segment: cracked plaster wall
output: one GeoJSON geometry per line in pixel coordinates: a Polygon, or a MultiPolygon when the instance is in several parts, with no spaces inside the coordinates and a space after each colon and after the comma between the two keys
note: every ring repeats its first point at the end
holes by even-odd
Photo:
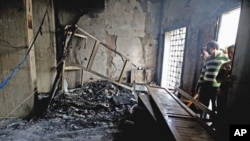
{"type": "MultiPolygon", "coordinates": [[[[154,70],[156,58],[157,40],[159,28],[159,13],[160,2],[152,2],[148,0],[139,1],[121,0],[105,0],[105,9],[101,12],[91,13],[91,16],[87,14],[83,14],[77,23],[78,26],[108,45],[113,49],[119,52],[125,56],[134,64],[138,67],[148,68],[146,69],[154,70]]],[[[105,76],[109,77],[114,80],[118,80],[124,64],[124,60],[119,56],[100,46],[100,48],[97,53],[92,69],[105,76]]],[[[69,84],[69,87],[74,87],[79,85],[79,71],[71,71],[66,73],[66,78],[69,84]]],[[[91,48],[86,48],[82,47],[79,54],[82,58],[82,62],[88,61],[91,48]]],[[[130,77],[129,71],[132,69],[138,69],[130,63],[129,64],[126,70],[126,75],[122,78],[123,82],[128,82],[130,77]]],[[[101,78],[91,74],[88,72],[84,72],[84,76],[83,81],[87,81],[90,79],[101,79],[101,78]]],[[[92,42],[89,39],[88,42],[92,42]]]]}

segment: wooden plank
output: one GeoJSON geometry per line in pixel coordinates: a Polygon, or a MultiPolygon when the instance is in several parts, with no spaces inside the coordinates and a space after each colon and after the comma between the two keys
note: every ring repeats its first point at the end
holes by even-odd
{"type": "Polygon", "coordinates": [[[191,116],[181,105],[177,103],[175,99],[173,99],[173,97],[167,93],[164,89],[160,88],[148,87],[149,92],[153,99],[157,104],[163,113],[161,114],[175,114],[180,115],[191,116]]]}
{"type": "Polygon", "coordinates": [[[157,120],[155,114],[151,105],[150,102],[149,96],[145,94],[141,94],[138,96],[139,98],[142,102],[151,115],[156,122],[157,120]]]}
{"type": "Polygon", "coordinates": [[[203,111],[209,114],[209,115],[216,116],[214,112],[212,111],[207,107],[203,104],[194,99],[194,98],[184,91],[179,88],[176,88],[177,91],[183,96],[192,101],[194,105],[203,111]]]}
{"type": "Polygon", "coordinates": [[[64,86],[65,72],[65,60],[63,60],[63,62],[61,63],[63,63],[61,77],[61,89],[64,93],[64,86]]]}
{"type": "Polygon", "coordinates": [[[118,82],[121,82],[123,77],[124,77],[125,73],[125,68],[126,70],[128,60],[125,60],[125,62],[122,69],[121,74],[120,74],[118,82]]]}
{"type": "Polygon", "coordinates": [[[183,102],[182,103],[178,97],[167,89],[163,89],[165,90],[169,93],[168,94],[172,96],[180,106],[184,108],[188,113],[194,117],[197,117],[196,113],[194,113],[188,106],[187,108],[187,104],[186,106],[183,102]]]}
{"type": "Polygon", "coordinates": [[[174,135],[177,141],[214,141],[214,139],[208,132],[196,119],[192,118],[185,118],[173,117],[169,116],[168,119],[168,124],[170,128],[171,131],[174,132],[174,135]]]}
{"type": "Polygon", "coordinates": [[[87,70],[90,71],[94,61],[94,59],[96,55],[98,48],[98,47],[100,43],[99,41],[96,41],[92,51],[91,54],[89,61],[87,65],[87,70]]]}
{"type": "Polygon", "coordinates": [[[82,70],[81,68],[81,86],[83,86],[83,80],[84,76],[83,78],[84,72],[83,68],[82,70]]]}
{"type": "MultiPolygon", "coordinates": [[[[75,33],[74,36],[79,37],[85,39],[89,38],[88,37],[80,34],[75,33]]],[[[69,35],[72,35],[72,32],[68,32],[69,35]]]]}
{"type": "Polygon", "coordinates": [[[99,40],[95,37],[90,34],[81,28],[79,27],[76,28],[79,30],[87,36],[97,41],[98,42],[102,42],[99,40]]]}
{"type": "Polygon", "coordinates": [[[81,70],[81,68],[76,66],[65,66],[64,70],[67,71],[81,70]]]}
{"type": "Polygon", "coordinates": [[[106,79],[117,85],[132,91],[133,89],[133,88],[123,84],[117,82],[112,80],[106,79]]]}
{"type": "Polygon", "coordinates": [[[187,110],[184,108],[188,108],[186,105],[184,106],[180,104],[176,98],[168,91],[162,88],[150,87],[148,87],[149,92],[152,98],[163,117],[166,124],[167,128],[169,128],[176,141],[212,141],[214,140],[214,136],[213,131],[196,116],[195,116],[187,110]]]}

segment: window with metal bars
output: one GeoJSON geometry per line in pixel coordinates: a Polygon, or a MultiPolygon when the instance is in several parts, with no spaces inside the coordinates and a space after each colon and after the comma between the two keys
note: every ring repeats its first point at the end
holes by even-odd
{"type": "Polygon", "coordinates": [[[162,86],[171,90],[180,85],[182,71],[185,43],[186,31],[186,27],[182,27],[184,28],[181,28],[174,30],[165,33],[165,39],[164,56],[163,65],[162,84],[166,86],[162,86]]]}

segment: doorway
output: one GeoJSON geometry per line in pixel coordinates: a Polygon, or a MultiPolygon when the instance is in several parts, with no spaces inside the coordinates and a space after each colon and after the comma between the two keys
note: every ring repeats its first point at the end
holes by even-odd
{"type": "Polygon", "coordinates": [[[229,46],[235,44],[237,33],[239,21],[240,13],[240,8],[238,8],[225,12],[221,15],[219,23],[218,36],[217,40],[219,45],[221,49],[225,49],[229,46]]]}

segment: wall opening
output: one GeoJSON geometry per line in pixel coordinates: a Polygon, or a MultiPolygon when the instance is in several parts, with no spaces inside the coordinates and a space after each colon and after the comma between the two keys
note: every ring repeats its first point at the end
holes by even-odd
{"type": "Polygon", "coordinates": [[[218,40],[217,40],[221,49],[225,49],[229,46],[233,44],[235,44],[237,33],[239,21],[240,12],[240,8],[238,8],[225,12],[221,15],[219,27],[218,32],[218,40]]]}
{"type": "Polygon", "coordinates": [[[186,27],[181,27],[183,28],[176,29],[165,33],[164,48],[163,62],[162,66],[163,66],[162,72],[161,83],[161,87],[166,88],[170,90],[173,90],[180,85],[181,81],[182,70],[183,62],[184,51],[185,47],[186,27]]]}

